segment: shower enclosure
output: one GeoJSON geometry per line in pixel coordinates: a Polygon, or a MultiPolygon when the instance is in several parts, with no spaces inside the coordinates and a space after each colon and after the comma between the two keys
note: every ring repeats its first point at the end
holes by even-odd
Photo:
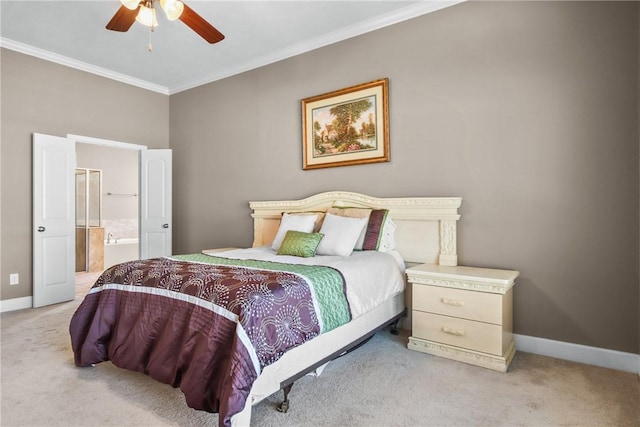
{"type": "Polygon", "coordinates": [[[95,169],[85,169],[79,168],[75,170],[76,188],[76,272],[98,272],[104,270],[104,230],[101,217],[102,209],[102,171],[95,169]]]}

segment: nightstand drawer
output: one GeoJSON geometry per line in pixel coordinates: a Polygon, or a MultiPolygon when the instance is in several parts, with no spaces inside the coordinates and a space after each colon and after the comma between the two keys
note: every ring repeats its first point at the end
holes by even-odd
{"type": "Polygon", "coordinates": [[[413,309],[433,313],[465,319],[475,320],[498,325],[502,324],[502,296],[498,294],[494,294],[474,291],[433,286],[414,284],[412,289],[413,291],[413,309]]]}
{"type": "Polygon", "coordinates": [[[427,340],[433,341],[467,349],[498,355],[503,355],[503,330],[501,326],[428,313],[417,311],[413,311],[413,327],[412,336],[427,340]]]}

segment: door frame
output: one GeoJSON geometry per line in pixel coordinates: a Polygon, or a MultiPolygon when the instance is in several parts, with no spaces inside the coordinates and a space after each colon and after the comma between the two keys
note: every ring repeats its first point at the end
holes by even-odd
{"type": "Polygon", "coordinates": [[[105,146],[109,147],[116,148],[126,149],[139,151],[148,149],[148,147],[144,145],[133,144],[129,143],[112,140],[91,137],[72,134],[67,134],[66,138],[71,140],[75,143],[81,143],[97,145],[105,146]]]}

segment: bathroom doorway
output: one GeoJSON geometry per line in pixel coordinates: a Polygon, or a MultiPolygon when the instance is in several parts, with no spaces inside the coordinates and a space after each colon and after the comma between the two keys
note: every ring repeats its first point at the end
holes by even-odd
{"type": "MultiPolygon", "coordinates": [[[[76,147],[77,168],[81,170],[100,171],[99,194],[95,194],[96,185],[93,186],[94,192],[89,202],[89,206],[84,206],[81,198],[76,198],[76,207],[77,217],[88,210],[91,222],[87,228],[88,238],[78,237],[76,245],[76,272],[99,272],[118,263],[139,259],[139,200],[138,196],[139,182],[139,166],[138,151],[116,147],[77,142],[76,147]],[[86,254],[86,268],[82,268],[84,254],[86,254]],[[85,248],[79,246],[83,241],[87,243],[85,248]]],[[[94,181],[99,178],[96,174],[94,181]]]]}
{"type": "MultiPolygon", "coordinates": [[[[78,143],[113,148],[135,152],[139,160],[136,177],[127,182],[136,182],[138,186],[131,195],[134,205],[139,208],[137,228],[140,238],[139,250],[134,259],[168,256],[172,254],[172,151],[168,149],[149,149],[145,146],[84,136],[69,134],[64,137],[33,133],[33,227],[33,296],[31,304],[34,308],[73,300],[76,283],[75,270],[75,190],[74,171],[78,166],[76,152],[78,143]]],[[[106,187],[102,191],[111,192],[106,187]]]]}

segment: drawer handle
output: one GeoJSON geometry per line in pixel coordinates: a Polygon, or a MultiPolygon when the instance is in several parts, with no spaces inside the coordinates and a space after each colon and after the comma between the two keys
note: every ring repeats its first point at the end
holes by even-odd
{"type": "Polygon", "coordinates": [[[448,327],[443,326],[441,329],[443,332],[449,334],[457,336],[465,336],[465,334],[464,330],[456,329],[448,327]]]}
{"type": "Polygon", "coordinates": [[[455,306],[464,306],[464,301],[455,299],[447,298],[441,298],[441,302],[444,304],[455,306]]]}

